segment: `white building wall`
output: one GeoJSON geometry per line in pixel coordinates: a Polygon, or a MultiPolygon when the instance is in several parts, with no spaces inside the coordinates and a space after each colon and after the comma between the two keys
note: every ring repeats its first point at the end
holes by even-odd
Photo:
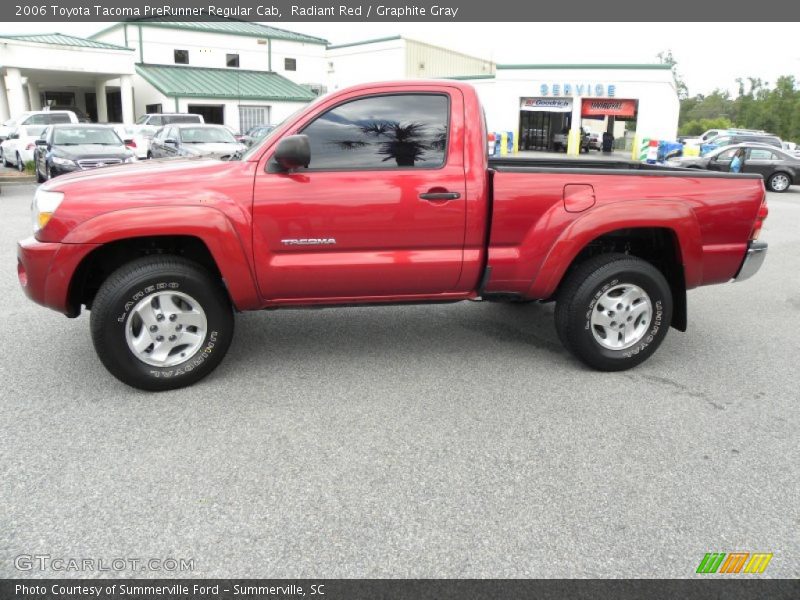
{"type": "MultiPolygon", "coordinates": [[[[564,83],[585,85],[598,83],[615,86],[614,98],[638,100],[637,137],[664,140],[674,140],[677,135],[679,103],[671,72],[665,69],[585,69],[564,67],[564,69],[498,69],[495,79],[473,80],[469,82],[476,87],[486,112],[489,131],[518,131],[520,98],[529,97],[542,97],[541,87],[546,84],[551,91],[554,83],[562,87],[564,83]]],[[[573,95],[573,102],[581,102],[583,98],[608,97],[595,95],[581,96],[573,95]]],[[[549,94],[545,97],[555,97],[549,94]]]]}
{"type": "MultiPolygon", "coordinates": [[[[293,102],[277,102],[253,100],[236,100],[212,98],[179,98],[178,103],[178,112],[187,113],[190,105],[223,106],[223,123],[242,133],[239,117],[239,106],[245,106],[268,107],[270,124],[277,124],[306,104],[293,102]]],[[[164,111],[169,112],[174,112],[174,98],[169,98],[168,103],[164,103],[164,111]]]]}
{"type": "Polygon", "coordinates": [[[325,46],[317,44],[300,43],[282,40],[272,40],[272,70],[277,73],[298,84],[311,84],[324,85],[326,81],[326,50],[325,46]],[[286,58],[294,58],[296,62],[296,71],[287,70],[285,62],[286,58]]]}
{"type": "Polygon", "coordinates": [[[409,78],[435,78],[472,75],[490,75],[494,73],[494,63],[489,60],[469,56],[455,51],[414,40],[406,39],[406,71],[405,76],[409,78]]]}
{"type": "Polygon", "coordinates": [[[142,25],[141,29],[144,51],[139,53],[139,24],[127,24],[98,36],[94,39],[124,46],[126,27],[128,47],[135,48],[135,61],[150,64],[174,65],[174,50],[188,50],[190,67],[227,68],[227,54],[239,54],[239,70],[270,71],[269,51],[271,46],[272,59],[271,64],[272,70],[299,84],[312,83],[324,83],[326,49],[324,45],[274,39],[270,41],[264,38],[158,27],[142,25]],[[296,71],[285,70],[285,58],[294,58],[296,62],[296,71]]]}
{"type": "Polygon", "coordinates": [[[406,78],[406,40],[400,38],[374,43],[353,45],[340,48],[329,49],[327,53],[327,69],[326,78],[328,90],[331,91],[366,82],[402,79],[406,78]]]}

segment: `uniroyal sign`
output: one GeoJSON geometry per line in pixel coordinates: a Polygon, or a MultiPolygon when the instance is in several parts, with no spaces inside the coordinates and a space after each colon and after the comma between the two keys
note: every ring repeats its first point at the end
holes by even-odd
{"type": "Polygon", "coordinates": [[[564,112],[571,112],[573,104],[572,99],[560,98],[522,98],[520,108],[524,111],[564,112]]]}
{"type": "Polygon", "coordinates": [[[591,116],[605,116],[634,117],[636,109],[636,101],[628,99],[585,99],[582,103],[582,116],[586,117],[591,116]]]}

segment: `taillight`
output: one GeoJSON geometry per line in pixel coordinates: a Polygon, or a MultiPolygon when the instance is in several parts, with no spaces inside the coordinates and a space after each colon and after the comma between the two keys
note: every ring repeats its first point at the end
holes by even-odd
{"type": "Polygon", "coordinates": [[[754,241],[758,239],[761,230],[764,222],[768,215],[768,209],[766,197],[765,195],[757,213],[750,236],[750,240],[754,241]]]}
{"type": "Polygon", "coordinates": [[[29,143],[26,147],[25,149],[28,150],[32,150],[35,148],[35,144],[33,143],[29,143]]]}
{"type": "Polygon", "coordinates": [[[132,140],[128,140],[125,142],[125,146],[129,148],[137,148],[137,145],[135,141],[135,140],[130,139],[132,140]]]}

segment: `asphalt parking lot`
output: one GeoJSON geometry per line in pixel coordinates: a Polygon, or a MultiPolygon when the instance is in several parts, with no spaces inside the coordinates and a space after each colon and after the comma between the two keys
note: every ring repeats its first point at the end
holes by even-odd
{"type": "Polygon", "coordinates": [[[761,235],[771,248],[762,272],[747,282],[703,288],[689,294],[690,328],[686,335],[672,330],[655,356],[634,371],[609,375],[589,371],[566,354],[555,337],[551,305],[474,304],[270,312],[239,315],[234,343],[225,361],[209,378],[189,389],[153,395],[127,388],[107,373],[93,352],[86,313],[74,321],[28,302],[16,282],[15,241],[30,234],[29,205],[34,186],[5,186],[0,194],[0,482],[0,577],[106,576],[110,574],[17,570],[18,555],[48,555],[54,558],[193,558],[194,572],[141,572],[124,569],[111,575],[229,577],[691,577],[706,552],[774,552],[766,577],[800,577],[800,397],[797,378],[800,350],[800,188],[770,196],[770,217],[761,235]]]}

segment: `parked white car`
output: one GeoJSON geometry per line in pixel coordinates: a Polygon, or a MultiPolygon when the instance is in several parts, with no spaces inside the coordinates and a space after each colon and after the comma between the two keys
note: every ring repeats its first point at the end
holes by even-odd
{"type": "Polygon", "coordinates": [[[7,139],[10,133],[18,127],[28,125],[46,125],[58,123],[78,123],[79,119],[75,113],[71,111],[61,110],[44,110],[42,111],[26,111],[15,117],[4,122],[0,129],[0,141],[7,139]]]}
{"type": "Polygon", "coordinates": [[[18,127],[11,131],[7,139],[0,143],[0,160],[5,167],[14,166],[20,171],[24,171],[25,163],[32,161],[35,148],[35,142],[41,135],[48,125],[29,125],[18,127]]]}

